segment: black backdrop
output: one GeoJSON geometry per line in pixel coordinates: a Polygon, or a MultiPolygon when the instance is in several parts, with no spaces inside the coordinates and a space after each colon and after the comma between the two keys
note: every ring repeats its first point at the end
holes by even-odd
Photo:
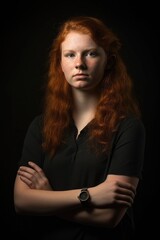
{"type": "Polygon", "coordinates": [[[51,43],[56,31],[57,24],[72,15],[90,15],[101,18],[114,30],[121,39],[123,44],[122,53],[130,74],[134,80],[136,93],[141,105],[143,120],[146,130],[146,142],[145,159],[143,179],[140,189],[141,190],[135,202],[135,216],[137,228],[137,236],[142,236],[145,234],[150,234],[155,235],[158,230],[158,222],[155,220],[159,213],[160,208],[158,198],[160,188],[158,163],[159,159],[159,98],[159,42],[158,38],[159,32],[159,16],[158,7],[154,2],[142,4],[144,6],[139,6],[138,1],[127,1],[115,1],[98,1],[94,2],[90,1],[68,1],[60,3],[53,1],[43,1],[42,3],[37,1],[16,1],[16,3],[5,3],[1,8],[2,15],[1,20],[2,27],[1,28],[1,63],[2,68],[1,81],[1,114],[2,124],[1,147],[2,151],[1,164],[0,197],[0,205],[4,226],[6,227],[5,234],[19,235],[20,228],[22,227],[14,211],[13,202],[13,188],[14,180],[17,168],[17,163],[20,157],[23,141],[27,128],[33,117],[41,112],[41,101],[43,94],[42,86],[45,78],[48,54],[51,43]]]}

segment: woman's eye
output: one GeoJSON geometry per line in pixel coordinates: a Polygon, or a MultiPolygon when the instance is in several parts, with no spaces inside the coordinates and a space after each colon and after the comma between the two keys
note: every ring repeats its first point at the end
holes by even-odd
{"type": "Polygon", "coordinates": [[[91,51],[93,52],[89,52],[86,54],[92,57],[94,57],[98,55],[97,52],[93,51],[95,52],[91,51]]]}
{"type": "Polygon", "coordinates": [[[65,57],[71,58],[75,56],[73,53],[67,53],[69,54],[65,54],[65,57]]]}

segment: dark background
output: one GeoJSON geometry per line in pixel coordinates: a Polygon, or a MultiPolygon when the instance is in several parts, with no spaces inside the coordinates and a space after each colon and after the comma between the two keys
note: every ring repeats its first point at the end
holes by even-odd
{"type": "Polygon", "coordinates": [[[110,28],[118,35],[122,42],[122,54],[131,76],[134,80],[135,89],[141,106],[142,113],[142,117],[146,130],[146,145],[143,178],[137,198],[135,202],[135,217],[137,229],[137,236],[144,236],[144,234],[149,234],[153,236],[158,232],[158,222],[160,206],[159,197],[160,186],[159,181],[159,98],[159,41],[158,36],[160,32],[159,27],[159,16],[158,7],[154,1],[139,6],[139,1],[127,1],[113,1],[67,1],[63,2],[49,1],[43,1],[42,3],[38,1],[17,1],[13,3],[6,2],[1,8],[1,48],[1,67],[2,71],[1,78],[1,124],[2,128],[1,143],[2,155],[1,159],[0,204],[1,212],[3,217],[2,221],[6,230],[3,228],[5,235],[18,236],[23,229],[20,218],[15,215],[13,204],[13,186],[17,168],[17,163],[20,157],[24,138],[28,125],[34,117],[41,112],[41,104],[43,93],[43,85],[46,75],[48,55],[52,40],[56,33],[56,29],[59,23],[70,16],[77,15],[88,15],[98,17],[105,21],[110,28]]]}

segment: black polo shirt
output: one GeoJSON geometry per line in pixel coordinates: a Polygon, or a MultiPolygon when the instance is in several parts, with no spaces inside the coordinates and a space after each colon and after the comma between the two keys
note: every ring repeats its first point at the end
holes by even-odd
{"type": "MultiPolygon", "coordinates": [[[[42,116],[40,115],[33,120],[28,129],[24,142],[21,159],[19,165],[27,165],[27,161],[32,161],[39,165],[44,171],[54,190],[65,190],[78,188],[95,186],[105,180],[107,174],[114,174],[130,176],[142,177],[145,141],[145,132],[144,127],[141,121],[133,117],[129,117],[121,121],[119,127],[112,140],[112,147],[109,154],[103,153],[97,155],[90,147],[88,140],[88,125],[82,130],[76,139],[77,129],[73,122],[64,139],[64,143],[60,145],[56,152],[55,156],[51,159],[48,154],[43,152],[41,145],[43,140],[41,132],[42,128],[42,116]]],[[[53,217],[48,217],[53,219],[47,224],[47,228],[53,238],[54,239],[84,239],[88,240],[90,239],[95,240],[107,239],[108,235],[112,240],[112,236],[116,236],[120,239],[120,233],[125,232],[124,230],[130,229],[124,223],[130,224],[132,220],[129,211],[128,212],[117,228],[112,231],[107,229],[87,227],[80,224],[72,223],[53,217]],[[102,237],[102,232],[107,237],[105,238],[102,237]]],[[[41,239],[50,239],[48,234],[48,237],[41,239]]]]}

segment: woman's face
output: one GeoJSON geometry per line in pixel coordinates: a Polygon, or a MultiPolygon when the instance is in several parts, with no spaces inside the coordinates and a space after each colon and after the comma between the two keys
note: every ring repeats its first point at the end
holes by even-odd
{"type": "Polygon", "coordinates": [[[92,90],[96,88],[103,78],[104,72],[106,66],[107,58],[105,51],[95,43],[89,35],[76,32],[73,31],[68,34],[64,40],[61,45],[61,66],[67,82],[74,88],[82,90],[92,90]]]}

